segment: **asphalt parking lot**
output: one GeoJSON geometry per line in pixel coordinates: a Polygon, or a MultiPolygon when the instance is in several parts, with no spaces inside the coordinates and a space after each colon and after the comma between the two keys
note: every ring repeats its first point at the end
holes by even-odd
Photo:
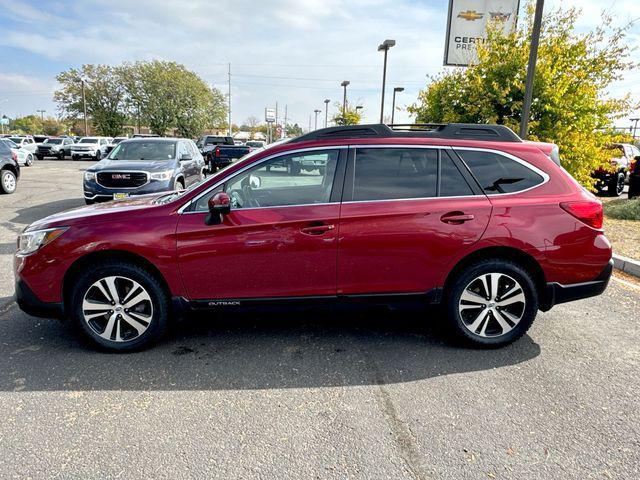
{"type": "Polygon", "coordinates": [[[528,335],[515,344],[500,350],[482,351],[459,348],[444,342],[434,314],[429,317],[409,312],[379,312],[335,313],[319,311],[187,319],[161,344],[146,352],[124,355],[97,353],[82,342],[68,325],[56,321],[29,317],[12,304],[13,285],[12,258],[16,235],[30,222],[57,211],[82,205],[82,172],[90,162],[42,161],[24,170],[16,194],[0,197],[0,412],[0,478],[286,478],[365,478],[369,479],[486,478],[541,479],[640,478],[640,286],[616,277],[602,297],[564,305],[539,316],[528,335]]]}

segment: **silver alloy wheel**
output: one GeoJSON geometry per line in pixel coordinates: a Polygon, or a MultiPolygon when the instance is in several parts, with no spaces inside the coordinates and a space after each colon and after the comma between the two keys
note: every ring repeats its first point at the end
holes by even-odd
{"type": "Polygon", "coordinates": [[[2,181],[4,189],[6,192],[11,193],[16,190],[16,179],[15,175],[11,172],[9,171],[5,171],[2,176],[2,181]]]}
{"type": "Polygon", "coordinates": [[[98,335],[106,340],[118,342],[126,342],[136,339],[146,331],[151,323],[153,316],[153,306],[149,292],[137,282],[129,278],[121,276],[108,276],[97,281],[90,286],[84,296],[82,306],[83,317],[88,326],[98,335]]]}
{"type": "Polygon", "coordinates": [[[526,300],[524,290],[516,280],[506,274],[498,273],[488,273],[480,276],[471,281],[465,288],[459,300],[459,313],[463,323],[468,330],[474,334],[483,337],[498,337],[506,334],[518,324],[524,315],[526,304],[526,300]]]}
{"type": "Polygon", "coordinates": [[[31,154],[29,154],[26,159],[25,161],[25,165],[27,166],[31,166],[33,163],[33,155],[31,154]]]}

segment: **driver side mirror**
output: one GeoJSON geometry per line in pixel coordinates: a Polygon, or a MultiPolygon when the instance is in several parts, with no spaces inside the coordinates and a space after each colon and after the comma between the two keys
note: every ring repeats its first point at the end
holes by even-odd
{"type": "Polygon", "coordinates": [[[218,192],[208,200],[209,213],[205,219],[205,223],[208,225],[217,225],[222,223],[223,215],[228,215],[231,211],[231,200],[229,195],[225,192],[218,192]]]}
{"type": "Polygon", "coordinates": [[[183,154],[182,154],[180,158],[180,161],[189,161],[193,159],[193,157],[189,154],[185,154],[187,153],[183,154]]]}

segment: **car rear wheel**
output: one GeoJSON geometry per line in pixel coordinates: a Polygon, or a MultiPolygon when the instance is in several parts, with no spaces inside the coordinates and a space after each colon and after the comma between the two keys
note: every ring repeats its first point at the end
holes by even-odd
{"type": "Polygon", "coordinates": [[[615,197],[619,197],[623,193],[624,189],[625,181],[625,175],[623,172],[619,172],[614,176],[612,178],[608,186],[608,192],[609,196],[615,197]]]}
{"type": "Polygon", "coordinates": [[[133,264],[113,261],[91,266],[76,281],[71,297],[72,317],[83,333],[95,344],[105,349],[115,351],[133,351],[142,349],[157,341],[166,331],[169,320],[169,298],[159,281],[145,269],[133,264]]]}
{"type": "Polygon", "coordinates": [[[33,156],[32,154],[28,154],[25,160],[25,166],[32,166],[34,162],[33,156]]]}
{"type": "Polygon", "coordinates": [[[185,187],[184,182],[182,179],[178,179],[175,183],[174,190],[183,190],[185,187]]]}
{"type": "Polygon", "coordinates": [[[0,176],[0,188],[2,191],[2,193],[11,194],[15,192],[17,185],[17,179],[15,174],[10,170],[6,169],[1,171],[0,176]]]}
{"type": "Polygon", "coordinates": [[[502,260],[486,260],[472,265],[455,279],[447,296],[447,314],[452,333],[468,345],[488,348],[504,346],[516,340],[526,333],[534,320],[538,309],[537,291],[530,275],[521,267],[513,262],[502,260]]]}
{"type": "Polygon", "coordinates": [[[100,160],[102,155],[101,156],[101,151],[98,150],[95,154],[95,160],[98,161],[100,160]]]}

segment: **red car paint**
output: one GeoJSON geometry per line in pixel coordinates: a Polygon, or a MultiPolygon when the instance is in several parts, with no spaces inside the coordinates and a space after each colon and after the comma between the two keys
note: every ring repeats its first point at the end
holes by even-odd
{"type": "Polygon", "coordinates": [[[300,142],[273,147],[230,166],[168,204],[154,204],[155,195],[79,208],[45,218],[27,227],[31,230],[61,226],[70,227],[63,235],[28,256],[15,256],[15,274],[44,303],[62,302],[65,277],[74,264],[95,253],[125,252],[154,266],[163,277],[172,296],[192,300],[427,292],[444,286],[450,271],[468,256],[499,247],[523,253],[536,262],[543,272],[544,282],[568,285],[592,281],[604,270],[611,259],[611,247],[601,229],[591,227],[562,208],[561,202],[599,202],[548,157],[549,147],[531,142],[509,142],[393,137],[300,142]],[[183,214],[178,210],[206,189],[260,159],[280,153],[314,147],[353,147],[371,145],[426,145],[486,148],[510,154],[547,173],[549,181],[524,192],[500,195],[363,202],[232,210],[219,225],[205,225],[206,212],[183,214]]]}

